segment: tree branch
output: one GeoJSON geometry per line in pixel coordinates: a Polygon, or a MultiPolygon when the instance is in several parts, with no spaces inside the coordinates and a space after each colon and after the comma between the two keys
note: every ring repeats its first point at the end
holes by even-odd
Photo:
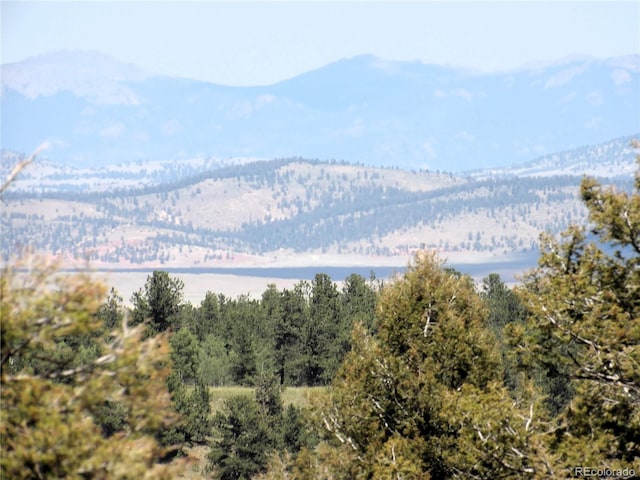
{"type": "Polygon", "coordinates": [[[45,142],[38,147],[30,156],[16,165],[0,188],[0,197],[4,192],[15,179],[19,173],[35,159],[37,155],[41,153],[45,149],[49,146],[48,142],[45,142]]]}

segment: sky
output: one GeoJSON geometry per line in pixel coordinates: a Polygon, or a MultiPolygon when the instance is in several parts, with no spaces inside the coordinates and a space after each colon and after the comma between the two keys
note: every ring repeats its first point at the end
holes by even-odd
{"type": "Polygon", "coordinates": [[[228,85],[268,85],[323,66],[337,60],[363,54],[372,54],[386,60],[407,60],[487,71],[506,71],[537,62],[552,62],[576,55],[586,55],[600,58],[640,53],[640,1],[632,0],[614,2],[512,1],[304,1],[148,1],[35,2],[2,0],[0,4],[1,26],[0,63],[18,62],[32,56],[65,49],[95,50],[140,66],[154,73],[190,78],[228,85]]]}

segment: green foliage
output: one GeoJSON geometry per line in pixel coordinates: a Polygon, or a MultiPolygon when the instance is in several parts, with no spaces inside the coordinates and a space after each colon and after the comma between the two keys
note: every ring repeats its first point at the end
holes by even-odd
{"type": "Polygon", "coordinates": [[[36,261],[15,265],[25,270],[9,267],[3,269],[0,281],[0,306],[2,368],[0,380],[1,391],[0,434],[2,441],[0,471],[2,478],[173,478],[177,472],[158,462],[168,453],[155,442],[157,433],[171,426],[174,419],[169,408],[169,396],[165,386],[165,360],[168,354],[166,340],[162,335],[142,342],[139,329],[130,329],[123,323],[100,339],[102,325],[96,314],[105,292],[104,286],[83,275],[55,275],[56,267],[36,261]],[[94,343],[94,353],[77,356],[69,355],[69,345],[84,345],[89,339],[94,343]]]}
{"type": "Polygon", "coordinates": [[[315,439],[309,429],[302,410],[291,404],[284,410],[281,397],[281,387],[276,376],[261,375],[257,382],[254,399],[244,396],[234,396],[226,401],[222,410],[216,414],[215,420],[217,433],[212,443],[209,459],[215,478],[248,478],[266,469],[271,457],[278,457],[274,452],[291,452],[296,453],[301,449],[313,446],[315,439]]]}
{"type": "Polygon", "coordinates": [[[134,293],[131,300],[134,305],[133,318],[135,324],[145,321],[149,321],[150,334],[154,334],[165,331],[172,327],[182,306],[184,284],[181,280],[171,277],[167,272],[161,271],[154,271],[147,279],[144,288],[134,293]]]}
{"type": "MultiPolygon", "coordinates": [[[[445,392],[441,383],[455,382],[458,388],[460,379],[449,376],[469,373],[449,363],[455,359],[442,357],[448,364],[444,366],[437,365],[427,353],[427,348],[435,349],[445,347],[443,334],[453,343],[462,332],[458,331],[450,335],[442,327],[447,312],[434,290],[424,285],[427,279],[438,285],[455,281],[429,260],[412,267],[403,279],[383,290],[378,309],[378,338],[371,337],[361,325],[354,332],[351,351],[334,382],[331,395],[323,409],[322,421],[339,442],[349,445],[361,459],[358,466],[366,476],[383,471],[387,461],[382,452],[394,450],[399,437],[419,439],[418,453],[412,456],[416,470],[426,472],[428,468],[422,458],[428,455],[428,448],[423,437],[443,432],[433,408],[445,392]]],[[[457,295],[449,288],[447,302],[457,295]]]]}
{"type": "Polygon", "coordinates": [[[571,227],[559,241],[549,236],[542,236],[542,252],[538,267],[527,275],[523,288],[518,291],[530,312],[526,329],[514,329],[512,341],[521,353],[522,363],[545,367],[551,365],[563,375],[565,401],[558,405],[556,435],[550,440],[553,450],[559,455],[555,464],[556,471],[564,471],[577,464],[590,463],[622,468],[640,464],[640,332],[640,174],[636,175],[635,190],[632,194],[604,188],[591,179],[584,179],[581,190],[582,197],[589,210],[592,232],[599,236],[600,243],[588,242],[584,228],[571,227]]]}
{"type": "Polygon", "coordinates": [[[181,421],[175,423],[172,427],[162,432],[161,440],[164,445],[189,445],[206,443],[207,438],[211,433],[213,426],[213,420],[211,416],[211,400],[208,388],[202,381],[198,380],[193,388],[188,388],[184,386],[179,372],[174,370],[169,376],[167,382],[173,406],[181,421]]]}
{"type": "Polygon", "coordinates": [[[187,440],[193,443],[204,443],[211,432],[213,425],[211,414],[211,402],[208,387],[201,382],[197,382],[194,388],[186,396],[184,404],[180,409],[185,412],[187,418],[186,426],[187,440]]]}
{"type": "Polygon", "coordinates": [[[201,342],[210,335],[221,335],[222,324],[220,303],[224,303],[224,296],[220,296],[220,297],[209,291],[206,294],[200,305],[197,315],[195,331],[199,341],[201,342]]]}
{"type": "Polygon", "coordinates": [[[373,275],[368,283],[363,276],[355,274],[350,274],[345,280],[343,285],[341,315],[347,318],[345,323],[349,328],[348,333],[350,336],[350,329],[357,323],[362,323],[368,330],[373,331],[374,327],[375,310],[377,302],[377,293],[379,288],[373,275]]]}
{"type": "Polygon", "coordinates": [[[307,448],[316,444],[318,440],[308,424],[308,420],[303,409],[290,403],[283,412],[280,426],[281,430],[282,442],[280,446],[280,450],[284,450],[295,453],[304,448],[307,448]]]}
{"type": "Polygon", "coordinates": [[[486,321],[487,324],[498,338],[502,339],[504,329],[506,325],[516,322],[522,322],[526,316],[526,310],[517,295],[503,283],[498,274],[494,273],[483,279],[481,296],[485,303],[489,309],[489,314],[486,321]]]}
{"type": "Polygon", "coordinates": [[[533,477],[545,465],[537,459],[547,455],[539,439],[543,428],[539,401],[532,386],[514,397],[504,385],[498,343],[487,323],[488,313],[470,278],[446,269],[431,254],[417,257],[403,277],[383,288],[378,305],[375,336],[360,323],[354,330],[350,350],[326,397],[318,399],[314,409],[326,441],[314,451],[303,451],[287,465],[287,471],[294,472],[301,461],[305,472],[300,478],[468,478],[533,477]]]}
{"type": "Polygon", "coordinates": [[[276,371],[282,385],[300,385],[304,383],[303,366],[305,362],[303,350],[303,334],[305,326],[309,323],[309,309],[306,288],[307,283],[299,283],[291,290],[286,289],[282,291],[280,304],[281,314],[274,323],[274,360],[276,371]]]}
{"type": "Polygon", "coordinates": [[[123,320],[124,314],[123,299],[114,288],[111,288],[107,299],[99,308],[97,312],[97,317],[102,321],[103,327],[107,332],[109,332],[121,325],[123,320]]]}
{"type": "Polygon", "coordinates": [[[106,400],[100,405],[98,405],[94,412],[94,421],[101,428],[102,434],[104,437],[108,438],[118,432],[123,432],[127,425],[127,408],[123,403],[106,400]]]}
{"type": "Polygon", "coordinates": [[[326,274],[316,274],[312,285],[309,320],[303,328],[303,373],[304,383],[308,385],[316,385],[329,382],[338,367],[340,358],[345,354],[341,351],[339,301],[337,287],[326,274]]]}
{"type": "Polygon", "coordinates": [[[257,371],[257,359],[256,352],[254,348],[254,338],[253,333],[248,325],[239,322],[236,327],[234,338],[233,349],[230,356],[232,360],[231,369],[232,376],[235,383],[253,385],[257,371]]]}
{"type": "Polygon", "coordinates": [[[197,376],[204,384],[212,386],[221,386],[225,385],[231,381],[231,360],[226,350],[222,339],[214,335],[208,335],[201,344],[199,352],[200,356],[198,364],[197,376]]]}
{"type": "Polygon", "coordinates": [[[197,376],[200,359],[200,347],[196,337],[187,328],[181,329],[170,338],[172,366],[173,370],[179,377],[183,383],[192,383],[196,380],[197,376]]]}
{"type": "Polygon", "coordinates": [[[208,292],[200,306],[187,316],[188,306],[181,309],[183,327],[195,335],[200,351],[196,375],[202,375],[202,380],[211,385],[235,384],[252,386],[262,374],[276,374],[281,385],[327,385],[350,347],[350,331],[355,321],[361,321],[372,326],[377,292],[374,284],[357,275],[348,276],[342,293],[326,274],[318,274],[313,282],[301,281],[292,288],[280,291],[273,285],[269,285],[258,301],[245,295],[232,299],[208,292]]]}
{"type": "MultiPolygon", "coordinates": [[[[498,342],[502,361],[505,385],[513,391],[519,387],[520,378],[517,363],[514,357],[512,349],[508,341],[505,337],[505,331],[508,325],[522,325],[525,320],[527,312],[523,304],[515,293],[502,282],[499,275],[494,273],[483,279],[481,297],[489,310],[489,314],[486,320],[486,324],[492,332],[498,342]]],[[[549,372],[540,372],[541,376],[549,372]]]]}
{"type": "Polygon", "coordinates": [[[276,428],[276,422],[280,420],[282,416],[283,410],[281,395],[280,386],[275,377],[267,375],[261,375],[256,386],[255,399],[258,405],[260,413],[269,423],[269,427],[276,428]]]}
{"type": "Polygon", "coordinates": [[[249,479],[255,474],[263,470],[266,464],[268,450],[273,447],[270,430],[259,410],[257,402],[244,396],[236,396],[226,401],[223,410],[215,415],[214,421],[219,437],[212,442],[208,458],[214,473],[214,477],[221,480],[236,479],[249,479]]]}

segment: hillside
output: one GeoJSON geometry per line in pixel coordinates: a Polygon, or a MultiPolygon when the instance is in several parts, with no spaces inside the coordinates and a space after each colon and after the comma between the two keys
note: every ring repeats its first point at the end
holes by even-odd
{"type": "MultiPolygon", "coordinates": [[[[417,249],[436,249],[443,257],[463,259],[496,259],[535,251],[540,231],[560,232],[573,222],[583,222],[585,214],[576,194],[583,173],[596,173],[602,181],[623,188],[631,185],[635,154],[629,146],[630,136],[600,145],[582,148],[511,169],[456,174],[383,168],[296,158],[216,166],[205,161],[163,167],[141,164],[135,168],[115,167],[108,171],[119,173],[111,177],[100,171],[79,173],[32,166],[7,194],[2,212],[3,260],[19,248],[29,245],[37,250],[70,258],[89,258],[95,267],[159,266],[208,267],[236,265],[309,263],[312,255],[323,256],[340,265],[364,257],[369,264],[403,264],[406,256],[417,249]],[[564,170],[551,160],[562,157],[564,170]],[[94,179],[104,179],[97,189],[94,179]],[[572,163],[582,166],[567,170],[572,163]],[[37,188],[36,179],[45,187],[37,188]]],[[[7,169],[19,156],[3,151],[3,170],[7,169]]]]}

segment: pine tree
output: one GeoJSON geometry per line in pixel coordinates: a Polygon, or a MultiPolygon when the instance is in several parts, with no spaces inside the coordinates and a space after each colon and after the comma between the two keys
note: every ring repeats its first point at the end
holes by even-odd
{"type": "Polygon", "coordinates": [[[172,277],[165,271],[154,271],[147,279],[144,288],[133,294],[132,299],[134,306],[133,317],[135,323],[148,321],[151,335],[168,330],[171,326],[176,332],[180,327],[174,324],[182,307],[184,283],[177,278],[172,277]]]}
{"type": "Polygon", "coordinates": [[[280,379],[281,384],[287,384],[300,385],[304,383],[305,360],[304,355],[304,332],[309,320],[309,309],[305,287],[307,282],[297,284],[293,290],[284,289],[282,293],[282,317],[274,326],[274,360],[276,372],[280,379]]]}
{"type": "Polygon", "coordinates": [[[258,403],[254,400],[245,396],[236,396],[226,400],[223,409],[215,414],[214,423],[217,434],[212,442],[208,458],[213,472],[214,478],[222,480],[248,480],[254,475],[265,469],[267,462],[267,453],[274,446],[271,442],[271,432],[265,419],[259,410],[258,403]]]}
{"type": "Polygon", "coordinates": [[[172,369],[179,377],[181,382],[189,384],[194,383],[197,379],[200,356],[200,347],[195,336],[186,328],[182,328],[176,333],[172,335],[170,339],[171,351],[172,369]]]}
{"type": "Polygon", "coordinates": [[[481,297],[489,310],[489,314],[486,320],[487,325],[498,341],[504,373],[504,383],[512,390],[517,390],[520,380],[516,362],[513,357],[511,348],[505,334],[508,325],[517,324],[522,324],[525,320],[527,312],[523,304],[517,295],[503,283],[498,274],[494,273],[483,279],[481,297]]]}

